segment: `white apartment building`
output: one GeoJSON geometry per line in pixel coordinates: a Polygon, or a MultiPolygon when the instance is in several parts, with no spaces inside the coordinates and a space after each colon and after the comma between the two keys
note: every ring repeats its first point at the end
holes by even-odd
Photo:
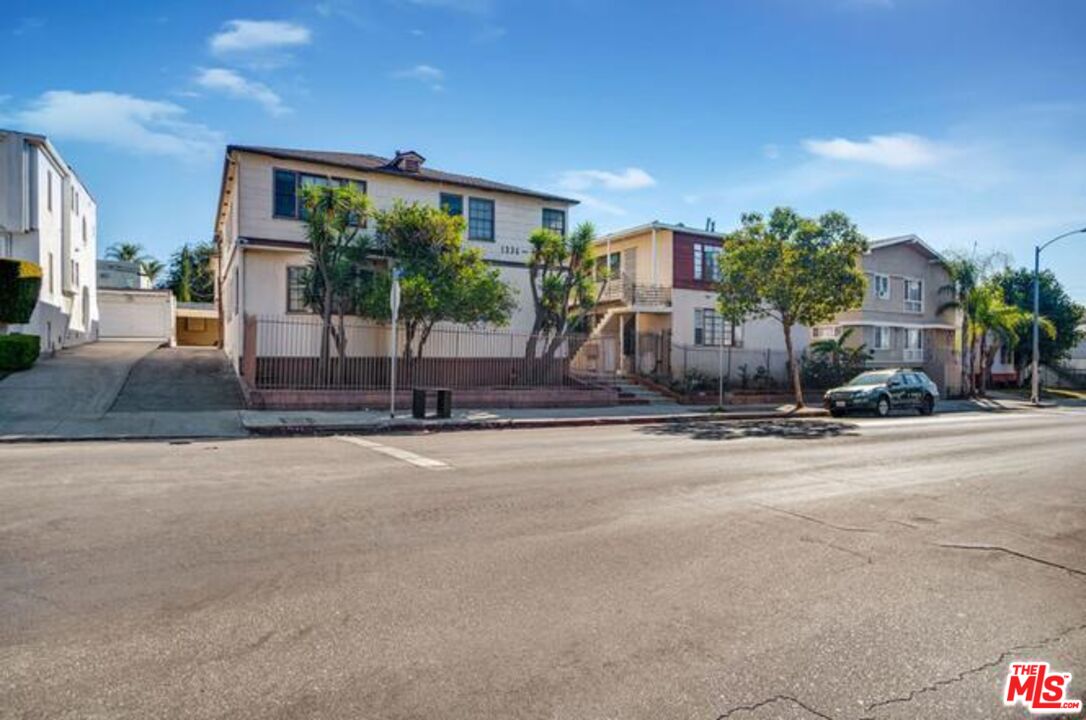
{"type": "Polygon", "coordinates": [[[300,206],[301,188],[311,184],[352,183],[370,197],[376,209],[389,209],[396,200],[424,203],[463,215],[468,222],[467,243],[482,248],[486,261],[499,268],[503,279],[517,291],[518,307],[510,321],[510,331],[530,333],[534,317],[527,264],[531,251],[529,236],[538,227],[548,227],[565,234],[569,226],[568,212],[575,200],[479,178],[427,168],[423,157],[414,151],[399,152],[391,159],[364,154],[231,145],[227,147],[215,226],[215,237],[219,254],[217,266],[223,349],[236,365],[242,354],[244,317],[307,314],[302,298],[302,272],[310,258],[300,206]]]}
{"type": "Polygon", "coordinates": [[[0,129],[0,256],[32,261],[42,267],[42,285],[38,303],[28,325],[8,325],[7,331],[40,335],[42,352],[46,352],[96,339],[98,322],[96,290],[96,203],[77,175],[45,136],[0,129]]]}

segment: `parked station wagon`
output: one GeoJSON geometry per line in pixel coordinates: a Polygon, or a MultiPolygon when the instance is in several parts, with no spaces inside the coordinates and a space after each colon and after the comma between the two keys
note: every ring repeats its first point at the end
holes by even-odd
{"type": "Polygon", "coordinates": [[[885,417],[894,409],[916,409],[923,415],[932,415],[940,393],[937,387],[924,372],[908,369],[883,369],[864,372],[845,385],[827,391],[824,396],[824,406],[835,417],[857,410],[872,411],[880,417],[885,417]]]}

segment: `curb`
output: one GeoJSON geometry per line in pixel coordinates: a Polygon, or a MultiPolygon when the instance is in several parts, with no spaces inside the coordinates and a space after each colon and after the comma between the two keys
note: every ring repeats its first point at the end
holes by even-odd
{"type": "Polygon", "coordinates": [[[293,424],[250,426],[244,426],[254,436],[276,437],[289,436],[318,436],[339,434],[368,435],[394,433],[415,433],[448,432],[476,430],[529,429],[659,424],[687,422],[693,421],[716,422],[785,419],[804,419],[828,417],[829,413],[823,410],[807,410],[800,413],[761,412],[718,414],[700,413],[665,415],[625,416],[609,416],[578,418],[554,418],[436,421],[399,421],[368,424],[293,424]]]}

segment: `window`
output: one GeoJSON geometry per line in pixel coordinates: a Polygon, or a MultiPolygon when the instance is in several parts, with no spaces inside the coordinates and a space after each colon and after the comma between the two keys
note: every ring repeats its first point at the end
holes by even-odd
{"type": "Polygon", "coordinates": [[[53,176],[51,170],[47,170],[47,208],[50,213],[53,209],[53,176]]]}
{"type": "Polygon", "coordinates": [[[876,297],[880,299],[890,299],[890,293],[889,276],[884,274],[874,274],[874,284],[873,288],[876,297]]]}
{"type": "Polygon", "coordinates": [[[736,327],[731,323],[725,321],[718,311],[710,308],[699,308],[694,310],[694,344],[702,346],[741,346],[741,327],[736,327]]]}
{"type": "MultiPolygon", "coordinates": [[[[367,193],[367,183],[361,180],[347,179],[337,179],[341,187],[352,186],[363,195],[367,193]]],[[[367,227],[367,221],[358,217],[355,213],[351,213],[348,219],[348,221],[351,226],[364,228],[367,227]]]]}
{"type": "Polygon", "coordinates": [[[923,310],[922,282],[918,280],[905,279],[904,284],[904,292],[905,296],[904,307],[907,312],[921,313],[923,310]]]}
{"type": "Polygon", "coordinates": [[[297,190],[296,185],[297,181],[295,172],[276,169],[274,173],[274,200],[273,213],[274,217],[297,218],[297,190]]]}
{"type": "Polygon", "coordinates": [[[826,326],[816,326],[812,328],[812,339],[825,339],[836,338],[839,330],[837,326],[828,325],[826,326]]]}
{"type": "Polygon", "coordinates": [[[921,330],[916,328],[908,328],[905,332],[905,349],[922,349],[922,339],[923,335],[921,330]]]}
{"type": "Polygon", "coordinates": [[[542,211],[542,227],[553,231],[559,235],[564,237],[566,233],[566,211],[544,208],[542,211]]]}
{"type": "Polygon", "coordinates": [[[305,296],[306,285],[305,278],[306,268],[303,266],[287,266],[287,296],[286,311],[292,313],[308,311],[305,296]]]}
{"type": "Polygon", "coordinates": [[[874,326],[874,340],[873,347],[877,350],[886,350],[890,348],[890,328],[885,326],[874,326]]]}
{"type": "Polygon", "coordinates": [[[718,281],[720,278],[719,255],[722,249],[718,246],[694,243],[694,267],[693,276],[695,280],[705,280],[718,281]]]}
{"type": "Polygon", "coordinates": [[[494,241],[494,219],[495,207],[494,202],[490,200],[472,197],[469,201],[469,240],[494,241]]]}
{"type": "MultiPolygon", "coordinates": [[[[367,191],[367,182],[360,180],[331,177],[280,169],[274,169],[273,174],[273,217],[305,220],[306,214],[300,190],[310,186],[318,186],[327,187],[352,185],[365,195],[367,191]]],[[[365,228],[365,222],[360,226],[365,228]]]]}
{"type": "Polygon", "coordinates": [[[463,216],[463,196],[458,194],[442,193],[440,195],[439,205],[449,216],[463,216]]]}

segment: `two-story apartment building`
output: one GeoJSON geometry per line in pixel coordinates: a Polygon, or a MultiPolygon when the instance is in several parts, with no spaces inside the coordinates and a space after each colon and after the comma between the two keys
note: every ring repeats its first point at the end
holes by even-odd
{"type": "Polygon", "coordinates": [[[957,350],[957,331],[959,326],[955,310],[939,310],[949,297],[943,290],[953,284],[942,256],[916,236],[912,234],[872,241],[861,262],[868,282],[868,289],[861,308],[840,314],[832,324],[812,328],[812,338],[838,337],[846,328],[854,328],[846,344],[864,344],[873,356],[869,364],[876,367],[902,366],[922,369],[945,391],[956,392],[960,383],[960,369],[957,350]]]}
{"type": "Polygon", "coordinates": [[[512,331],[529,333],[534,319],[527,265],[531,250],[528,239],[533,230],[546,226],[564,234],[569,226],[568,212],[578,201],[543,192],[425,167],[425,158],[413,151],[399,152],[391,159],[365,154],[232,145],[227,147],[215,224],[218,253],[217,269],[223,348],[235,364],[242,353],[243,318],[247,315],[282,315],[308,312],[303,304],[302,273],[309,260],[301,203],[301,191],[305,186],[352,183],[369,196],[377,209],[387,209],[397,200],[430,204],[467,218],[467,242],[482,249],[486,261],[500,268],[502,278],[518,292],[518,307],[509,323],[512,331]]]}
{"type": "MultiPolygon", "coordinates": [[[[718,258],[723,246],[724,234],[654,221],[650,223],[618,231],[598,238],[595,248],[598,277],[607,277],[594,318],[594,332],[599,335],[618,336],[620,349],[616,362],[623,371],[655,374],[666,371],[675,348],[699,349],[726,346],[778,353],[770,364],[783,365],[785,344],[781,326],[771,319],[751,319],[736,327],[723,320],[717,308],[716,282],[719,278],[718,258]]],[[[797,328],[793,332],[793,342],[797,354],[806,345],[807,329],[797,328]]]]}
{"type": "Polygon", "coordinates": [[[42,284],[38,303],[28,324],[8,326],[7,331],[40,335],[43,353],[92,340],[97,337],[98,311],[96,293],[96,203],[80,179],[45,136],[0,129],[0,256],[32,261],[42,267],[42,284]]]}

